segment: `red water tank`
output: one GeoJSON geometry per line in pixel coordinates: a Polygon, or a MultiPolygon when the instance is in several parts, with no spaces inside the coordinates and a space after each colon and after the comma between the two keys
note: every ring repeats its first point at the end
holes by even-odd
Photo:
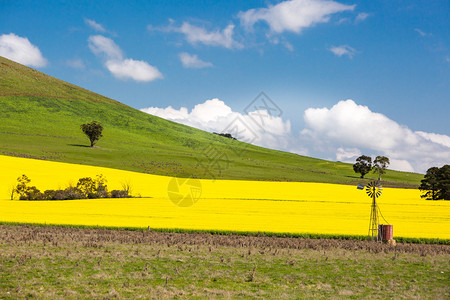
{"type": "Polygon", "coordinates": [[[387,241],[392,240],[393,238],[393,225],[386,225],[380,224],[378,230],[378,240],[387,241]]]}
{"type": "Polygon", "coordinates": [[[383,240],[386,241],[393,239],[393,225],[382,225],[384,226],[383,233],[383,240]]]}

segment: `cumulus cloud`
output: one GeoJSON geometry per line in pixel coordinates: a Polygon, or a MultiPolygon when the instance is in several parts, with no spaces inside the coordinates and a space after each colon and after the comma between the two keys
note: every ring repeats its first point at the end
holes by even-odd
{"type": "Polygon", "coordinates": [[[217,132],[230,133],[241,141],[247,142],[266,147],[275,148],[288,148],[291,132],[290,121],[285,121],[280,117],[271,116],[267,110],[258,110],[247,113],[243,113],[235,112],[221,100],[214,98],[197,105],[189,112],[188,108],[183,107],[178,110],[170,106],[166,108],[151,107],[140,109],[144,112],[164,118],[173,121],[200,129],[211,132],[217,132]],[[264,126],[259,122],[260,118],[264,118],[264,126]]]}
{"type": "MultiPolygon", "coordinates": [[[[396,159],[392,159],[391,157],[390,162],[389,169],[402,171],[407,172],[416,172],[411,164],[411,163],[406,160],[396,159]]],[[[422,173],[425,173],[425,171],[422,171],[422,173]]]]}
{"type": "Polygon", "coordinates": [[[238,16],[242,24],[247,30],[251,30],[255,24],[261,21],[266,22],[270,28],[271,32],[280,33],[287,31],[299,33],[304,29],[320,23],[325,23],[329,22],[331,15],[346,11],[353,11],[356,5],[346,5],[334,1],[320,0],[289,0],[263,8],[251,9],[244,12],[240,12],[238,16]]]}
{"type": "Polygon", "coordinates": [[[88,40],[91,51],[98,56],[103,57],[105,66],[116,78],[123,79],[131,79],[138,81],[147,82],[162,78],[164,77],[157,68],[144,61],[134,60],[129,58],[125,58],[123,53],[119,46],[112,40],[100,35],[96,35],[94,36],[90,36],[88,40]]]}
{"type": "MultiPolygon", "coordinates": [[[[306,127],[301,133],[304,137],[308,137],[322,151],[327,151],[344,146],[348,148],[363,149],[377,155],[381,154],[390,157],[393,162],[391,167],[407,171],[425,172],[428,167],[442,165],[450,161],[449,136],[418,131],[414,132],[407,127],[401,125],[381,114],[373,112],[366,106],[358,105],[352,99],[339,102],[330,109],[326,108],[309,108],[304,113],[304,119],[306,127]]],[[[337,154],[342,158],[343,150],[337,150],[337,154]]]]}
{"type": "Polygon", "coordinates": [[[450,148],[450,137],[445,135],[432,133],[428,133],[421,131],[416,131],[416,133],[425,139],[433,142],[450,148]]]}
{"type": "Polygon", "coordinates": [[[352,59],[356,52],[356,50],[351,47],[347,45],[342,45],[340,46],[334,46],[329,49],[331,52],[340,57],[344,55],[348,56],[348,57],[352,59]]]}
{"type": "Polygon", "coordinates": [[[345,162],[354,162],[357,157],[361,156],[361,151],[357,148],[345,148],[339,147],[337,150],[336,154],[336,158],[338,161],[345,162]]]}
{"type": "Polygon", "coordinates": [[[188,53],[184,52],[179,54],[180,61],[182,62],[183,67],[188,68],[201,68],[212,67],[213,65],[212,63],[203,61],[204,60],[199,59],[197,55],[192,55],[188,53]]]}
{"type": "Polygon", "coordinates": [[[18,36],[13,33],[8,34],[4,34],[0,36],[0,56],[7,58],[14,61],[28,66],[37,67],[45,67],[47,64],[47,60],[42,56],[41,52],[38,47],[32,44],[27,38],[18,36]]]}
{"type": "Polygon", "coordinates": [[[93,20],[92,20],[85,18],[84,20],[87,25],[96,31],[101,32],[106,32],[106,30],[102,25],[98,23],[93,20]]]}
{"type": "Polygon", "coordinates": [[[412,172],[425,172],[430,166],[441,166],[450,162],[450,137],[445,135],[412,130],[395,122],[382,114],[373,112],[366,106],[358,105],[352,100],[341,101],[330,108],[308,108],[304,113],[305,128],[297,135],[292,133],[290,121],[274,115],[257,105],[252,107],[251,111],[244,113],[234,111],[221,100],[215,98],[196,105],[190,110],[185,107],[177,109],[170,106],[165,108],[149,107],[141,110],[147,113],[210,132],[230,133],[242,141],[269,148],[293,152],[303,155],[326,158],[335,157],[338,161],[354,163],[355,159],[362,154],[372,156],[383,155],[390,158],[390,169],[412,172]]]}

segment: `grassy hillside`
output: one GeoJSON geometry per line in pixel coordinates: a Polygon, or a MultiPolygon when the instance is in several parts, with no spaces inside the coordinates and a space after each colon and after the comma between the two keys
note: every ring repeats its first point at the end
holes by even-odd
{"type": "MultiPolygon", "coordinates": [[[[118,102],[57,79],[4,58],[0,57],[0,154],[107,167],[155,174],[185,177],[287,181],[297,181],[358,184],[360,180],[350,164],[331,162],[263,148],[232,140],[172,122],[147,114],[118,102]],[[104,127],[104,136],[98,143],[96,148],[88,148],[89,142],[80,129],[80,125],[93,120],[100,121],[104,127]]],[[[384,177],[384,186],[416,187],[423,177],[419,174],[389,171],[384,177]]],[[[377,178],[374,174],[367,178],[377,178]]]]}

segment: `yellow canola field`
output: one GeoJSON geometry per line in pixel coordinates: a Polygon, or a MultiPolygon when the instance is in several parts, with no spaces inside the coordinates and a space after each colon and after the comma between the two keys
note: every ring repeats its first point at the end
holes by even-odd
{"type": "MultiPolygon", "coordinates": [[[[222,180],[185,180],[106,168],[20,158],[0,156],[0,221],[15,222],[85,225],[197,229],[212,230],[255,231],[278,232],[367,235],[368,231],[370,208],[371,201],[364,191],[357,190],[355,186],[315,183],[244,181],[222,180]],[[108,181],[109,190],[120,189],[122,184],[127,182],[131,184],[134,195],[140,194],[142,198],[57,201],[26,201],[10,200],[11,188],[17,183],[16,178],[25,173],[31,180],[30,185],[36,185],[40,190],[64,188],[71,184],[75,184],[80,177],[94,177],[98,174],[103,174],[108,181]],[[183,207],[175,204],[185,196],[184,200],[189,200],[191,195],[196,202],[192,205],[183,207]]],[[[420,192],[416,190],[385,188],[378,202],[383,215],[389,223],[394,225],[394,236],[450,239],[450,201],[427,201],[420,198],[420,192]]]]}

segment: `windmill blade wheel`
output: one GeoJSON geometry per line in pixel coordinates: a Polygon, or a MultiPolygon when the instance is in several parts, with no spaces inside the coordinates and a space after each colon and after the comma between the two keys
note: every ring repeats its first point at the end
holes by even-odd
{"type": "Polygon", "coordinates": [[[382,195],[382,188],[378,181],[372,181],[368,183],[365,189],[368,196],[372,198],[375,194],[376,199],[377,198],[382,195]]]}

